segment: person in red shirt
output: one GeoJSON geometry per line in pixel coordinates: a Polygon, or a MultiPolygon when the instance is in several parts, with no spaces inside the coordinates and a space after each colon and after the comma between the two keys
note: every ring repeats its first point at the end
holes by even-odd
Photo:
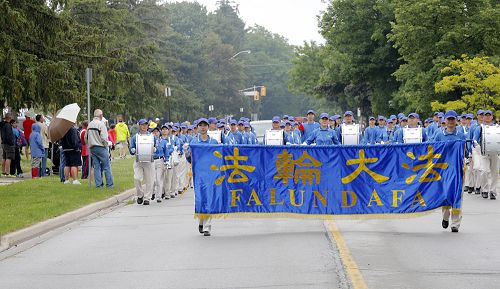
{"type": "Polygon", "coordinates": [[[80,138],[82,145],[81,155],[82,157],[82,179],[87,179],[89,176],[89,151],[88,146],[85,141],[85,135],[87,131],[88,125],[88,121],[83,121],[81,125],[82,125],[82,128],[80,132],[80,138]]]}
{"type": "Polygon", "coordinates": [[[34,120],[29,117],[31,116],[26,115],[23,123],[23,127],[24,135],[27,141],[27,145],[25,147],[25,154],[27,159],[29,160],[31,154],[30,151],[30,145],[29,140],[32,130],[32,126],[35,122],[34,120]]]}

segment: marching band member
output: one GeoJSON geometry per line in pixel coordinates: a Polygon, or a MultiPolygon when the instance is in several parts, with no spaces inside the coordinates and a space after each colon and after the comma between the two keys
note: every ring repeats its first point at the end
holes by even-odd
{"type": "Polygon", "coordinates": [[[340,145],[336,132],[328,127],[329,121],[329,117],[327,113],[321,113],[320,118],[320,127],[314,131],[304,143],[304,144],[311,145],[313,142],[317,145],[340,145]]]}
{"type": "Polygon", "coordinates": [[[375,117],[371,116],[369,118],[369,126],[364,130],[363,139],[363,144],[368,145],[372,145],[377,143],[378,135],[379,132],[377,127],[375,125],[375,121],[376,123],[375,117]]]}
{"type": "MultiPolygon", "coordinates": [[[[190,144],[202,144],[206,145],[211,144],[216,144],[218,143],[207,134],[208,128],[208,120],[202,117],[197,123],[198,131],[199,133],[197,137],[193,138],[190,144]]],[[[205,236],[211,236],[211,218],[206,219],[200,219],[198,228],[199,232],[205,236]]],[[[188,155],[190,152],[188,149],[188,155]]]]}
{"type": "MultiPolygon", "coordinates": [[[[442,130],[437,130],[434,137],[434,141],[447,141],[462,140],[466,140],[465,135],[457,127],[457,113],[452,110],[448,110],[444,115],[444,119],[446,123],[446,129],[442,130]]],[[[460,213],[454,211],[449,207],[442,207],[443,218],[442,223],[442,227],[446,229],[449,225],[450,211],[451,209],[451,219],[452,217],[451,230],[453,232],[458,232],[460,225],[462,217],[460,213]]]]}
{"type": "Polygon", "coordinates": [[[289,120],[285,124],[285,144],[288,145],[297,145],[301,144],[301,136],[293,129],[292,124],[289,120]]]}
{"type": "Polygon", "coordinates": [[[344,119],[342,125],[340,126],[338,138],[341,140],[342,144],[346,144],[350,145],[359,144],[362,142],[362,137],[360,132],[359,125],[358,125],[354,123],[353,112],[351,111],[346,111],[344,114],[344,119]],[[347,140],[347,136],[355,137],[352,139],[347,140]]]}
{"type": "MultiPolygon", "coordinates": [[[[481,187],[480,189],[481,183],[480,185],[481,180],[479,176],[480,174],[479,170],[478,170],[480,163],[481,156],[480,149],[475,142],[472,151],[472,156],[471,160],[474,179],[473,185],[475,194],[477,195],[481,194],[481,187]]],[[[478,142],[474,139],[475,131],[476,129],[480,129],[481,125],[483,122],[484,114],[484,110],[480,109],[477,112],[477,121],[471,121],[471,127],[469,131],[468,139],[478,142]]]]}
{"type": "Polygon", "coordinates": [[[429,137],[429,141],[432,141],[433,135],[434,137],[435,132],[439,127],[439,125],[441,121],[441,112],[434,112],[433,118],[433,122],[429,124],[429,125],[426,130],[426,132],[429,137]]]}
{"type": "Polygon", "coordinates": [[[243,137],[239,130],[238,129],[237,124],[239,123],[235,120],[233,119],[229,121],[230,125],[230,130],[225,136],[225,140],[224,144],[232,144],[230,145],[242,144],[243,142],[243,137]]]}
{"type": "MultiPolygon", "coordinates": [[[[140,204],[149,205],[149,200],[151,196],[153,188],[153,164],[152,160],[142,159],[140,161],[139,156],[138,154],[133,166],[134,170],[134,181],[137,193],[137,203],[140,204]],[[145,192],[141,183],[143,180],[146,186],[145,192]]],[[[138,121],[140,131],[132,138],[130,147],[130,151],[131,155],[136,155],[138,145],[137,143],[140,136],[149,136],[152,146],[154,146],[155,138],[152,134],[148,132],[148,127],[149,125],[147,119],[142,119],[138,121]]]]}
{"type": "MultiPolygon", "coordinates": [[[[398,143],[407,143],[408,139],[405,139],[404,130],[406,128],[418,128],[419,115],[416,113],[410,113],[408,119],[408,125],[404,126],[403,126],[396,132],[395,137],[395,142],[398,143]]],[[[420,137],[421,141],[419,142],[426,142],[427,140],[427,136],[423,128],[420,132],[420,137]]],[[[402,119],[401,124],[402,126],[404,123],[404,119],[402,119]]]]}
{"type": "MultiPolygon", "coordinates": [[[[489,197],[492,200],[496,200],[496,192],[498,180],[499,163],[499,159],[498,154],[488,154],[484,155],[481,155],[478,160],[479,164],[478,164],[477,168],[480,172],[477,172],[477,179],[480,189],[482,197],[486,199],[489,197]]],[[[482,138],[482,129],[484,129],[484,126],[495,126],[495,123],[493,121],[493,112],[490,110],[484,110],[483,124],[475,128],[473,137],[477,147],[481,144],[482,138]]]]}
{"type": "Polygon", "coordinates": [[[386,118],[383,116],[378,116],[378,124],[377,129],[378,127],[378,133],[376,142],[379,143],[384,143],[388,142],[387,128],[386,125],[386,118]]]}
{"type": "MultiPolygon", "coordinates": [[[[295,117],[291,116],[289,118],[290,123],[291,121],[292,126],[291,130],[295,131],[294,132],[294,135],[298,135],[300,140],[302,140],[302,134],[299,128],[300,124],[298,121],[295,121],[295,117]]],[[[299,145],[301,142],[302,141],[299,141],[299,145]]]]}
{"type": "Polygon", "coordinates": [[[161,196],[165,199],[170,199],[172,194],[170,190],[173,177],[173,171],[172,169],[173,165],[172,161],[171,156],[174,151],[174,147],[170,140],[170,131],[168,125],[164,124],[161,128],[161,139],[164,143],[165,147],[164,167],[163,172],[164,172],[163,177],[162,193],[161,196]]]}
{"type": "Polygon", "coordinates": [[[248,144],[252,145],[257,144],[257,139],[255,133],[251,131],[251,127],[250,123],[246,121],[244,124],[245,132],[244,140],[245,138],[246,140],[246,144],[248,144]]]}
{"type": "Polygon", "coordinates": [[[387,140],[383,142],[392,143],[394,142],[395,124],[395,119],[390,118],[390,119],[387,120],[387,127],[386,132],[387,140]]]}
{"type": "Polygon", "coordinates": [[[306,115],[307,119],[307,122],[302,123],[302,125],[304,129],[302,137],[302,142],[306,141],[312,134],[313,132],[314,131],[320,127],[320,125],[316,122],[314,120],[315,116],[315,112],[312,110],[308,110],[306,115]]]}
{"type": "Polygon", "coordinates": [[[160,129],[157,125],[153,130],[153,133],[155,137],[155,151],[153,156],[154,162],[154,179],[153,192],[151,200],[156,199],[158,203],[162,202],[163,192],[163,188],[165,176],[165,160],[168,158],[167,145],[166,141],[161,137],[160,133],[160,129]]]}

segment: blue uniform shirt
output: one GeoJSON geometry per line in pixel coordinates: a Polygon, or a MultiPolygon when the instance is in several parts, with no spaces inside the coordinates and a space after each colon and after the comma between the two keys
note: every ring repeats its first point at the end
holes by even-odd
{"type": "Polygon", "coordinates": [[[376,144],[379,131],[378,133],[378,128],[376,127],[366,127],[363,136],[363,144],[376,144]]]}
{"type": "Polygon", "coordinates": [[[312,134],[315,130],[320,128],[320,127],[319,123],[315,122],[311,123],[304,122],[302,124],[304,128],[304,132],[302,136],[302,141],[306,141],[312,134]]]}
{"type": "Polygon", "coordinates": [[[300,131],[298,134],[297,131],[292,131],[289,133],[285,132],[285,144],[290,145],[296,145],[301,144],[301,138],[300,131]]]}
{"type": "Polygon", "coordinates": [[[339,145],[339,142],[338,137],[335,131],[331,129],[327,128],[326,129],[320,128],[318,128],[313,132],[305,142],[309,145],[313,143],[315,143],[318,145],[339,145]]]}
{"type": "Polygon", "coordinates": [[[235,145],[240,144],[244,144],[244,140],[242,135],[239,131],[233,132],[231,131],[227,133],[224,138],[224,144],[231,144],[235,145]]]}

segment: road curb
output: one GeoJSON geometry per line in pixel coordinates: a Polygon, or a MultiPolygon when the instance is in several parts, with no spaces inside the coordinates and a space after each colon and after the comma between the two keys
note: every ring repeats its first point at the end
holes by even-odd
{"type": "Polygon", "coordinates": [[[83,218],[102,210],[107,209],[111,207],[116,206],[136,195],[136,189],[130,189],[122,193],[109,198],[105,200],[94,203],[73,211],[69,212],[57,217],[38,223],[26,228],[5,235],[0,238],[0,253],[16,245],[39,236],[48,232],[83,218]]]}

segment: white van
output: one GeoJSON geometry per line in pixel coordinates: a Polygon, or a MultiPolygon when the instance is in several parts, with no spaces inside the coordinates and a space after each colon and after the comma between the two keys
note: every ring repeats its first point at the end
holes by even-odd
{"type": "Polygon", "coordinates": [[[257,121],[251,121],[250,124],[256,134],[257,140],[259,144],[263,144],[264,142],[264,137],[266,130],[272,129],[272,120],[261,120],[257,121]]]}

